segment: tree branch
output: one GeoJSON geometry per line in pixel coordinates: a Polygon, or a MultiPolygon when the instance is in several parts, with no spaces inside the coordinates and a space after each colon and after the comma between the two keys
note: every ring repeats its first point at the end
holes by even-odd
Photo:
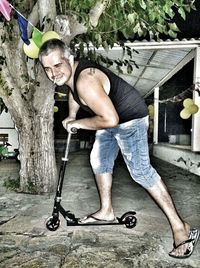
{"type": "Polygon", "coordinates": [[[74,16],[60,15],[56,17],[55,22],[54,28],[55,30],[60,36],[67,45],[69,45],[70,41],[77,35],[82,34],[87,32],[87,27],[83,24],[79,23],[76,17],[74,16]]]}
{"type": "Polygon", "coordinates": [[[100,0],[98,1],[97,1],[96,5],[91,9],[89,14],[90,20],[90,22],[93,27],[96,27],[98,24],[99,19],[101,15],[104,11],[105,10],[107,5],[108,5],[110,0],[100,0]]]}
{"type": "Polygon", "coordinates": [[[39,21],[39,7],[38,2],[36,2],[32,9],[32,10],[28,18],[29,23],[30,21],[35,27],[38,23],[39,21]]]}
{"type": "Polygon", "coordinates": [[[44,31],[47,31],[53,28],[54,20],[56,16],[56,9],[55,0],[38,0],[38,10],[40,18],[40,26],[44,26],[44,31]]]}
{"type": "Polygon", "coordinates": [[[3,83],[2,89],[0,92],[1,96],[13,119],[17,126],[21,125],[24,119],[24,115],[27,114],[26,107],[26,106],[23,99],[21,94],[19,88],[13,86],[16,85],[16,81],[14,81],[18,79],[13,79],[13,78],[10,73],[8,68],[5,67],[7,66],[3,66],[1,73],[1,83],[3,83]],[[18,115],[16,118],[16,114],[18,115]]]}
{"type": "Polygon", "coordinates": [[[27,68],[25,63],[24,60],[25,55],[23,55],[22,46],[20,49],[16,54],[16,48],[12,42],[4,42],[2,45],[2,49],[3,55],[6,59],[6,66],[4,63],[3,70],[5,67],[8,71],[8,74],[13,77],[16,77],[16,82],[15,80],[13,85],[11,82],[11,87],[18,87],[20,88],[24,86],[24,82],[21,78],[21,75],[27,73],[27,68]],[[15,67],[18,66],[17,68],[15,67]]]}
{"type": "MultiPolygon", "coordinates": [[[[55,22],[54,28],[56,32],[60,35],[64,42],[68,45],[70,44],[71,40],[73,40],[75,36],[86,33],[87,32],[87,28],[83,23],[79,23],[77,17],[75,16],[60,15],[56,17],[55,22]]],[[[89,14],[90,22],[93,27],[97,27],[98,21],[101,15],[104,11],[110,0],[98,0],[96,4],[91,10],[89,14]]]]}

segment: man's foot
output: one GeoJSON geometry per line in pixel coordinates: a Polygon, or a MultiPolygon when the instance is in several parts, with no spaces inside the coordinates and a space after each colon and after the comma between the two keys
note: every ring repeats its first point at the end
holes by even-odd
{"type": "Polygon", "coordinates": [[[185,224],[185,228],[187,228],[188,232],[188,236],[181,241],[181,243],[179,239],[179,242],[175,244],[174,242],[174,247],[172,251],[169,254],[169,256],[174,258],[178,258],[182,259],[183,258],[187,258],[191,256],[197,243],[199,236],[199,231],[196,229],[190,229],[189,225],[185,224]]]}
{"type": "Polygon", "coordinates": [[[109,222],[107,223],[115,221],[115,217],[113,212],[105,213],[100,212],[102,211],[98,211],[94,213],[86,216],[79,220],[79,223],[84,224],[101,222],[105,221],[103,222],[109,222]]]}
{"type": "Polygon", "coordinates": [[[79,224],[88,225],[96,225],[109,224],[113,223],[115,220],[116,219],[112,220],[105,220],[99,219],[93,216],[94,215],[89,215],[85,217],[83,218],[85,219],[81,219],[79,220],[79,224]]]}

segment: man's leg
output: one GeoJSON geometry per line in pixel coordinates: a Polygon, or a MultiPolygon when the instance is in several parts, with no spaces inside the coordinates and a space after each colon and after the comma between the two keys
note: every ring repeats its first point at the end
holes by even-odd
{"type": "MultiPolygon", "coordinates": [[[[178,245],[186,239],[187,241],[190,228],[188,224],[183,221],[178,214],[171,198],[165,185],[162,180],[159,180],[154,186],[148,189],[147,190],[151,196],[162,210],[165,214],[169,222],[171,227],[175,245],[178,245]]],[[[183,255],[186,250],[188,245],[183,245],[173,252],[174,255],[183,255]]]]}
{"type": "Polygon", "coordinates": [[[112,206],[112,173],[115,160],[118,154],[119,148],[117,143],[113,135],[114,130],[110,129],[106,130],[100,130],[96,132],[96,136],[92,151],[91,150],[90,160],[93,171],[95,175],[96,183],[99,195],[100,201],[100,206],[99,210],[89,215],[92,215],[92,217],[86,216],[79,222],[84,223],[93,222],[95,221],[94,217],[97,219],[111,221],[115,219],[114,214],[112,206]]]}
{"type": "Polygon", "coordinates": [[[95,176],[96,180],[96,182],[99,194],[100,202],[100,209],[92,214],[93,218],[87,216],[81,220],[81,223],[86,223],[90,222],[90,223],[95,221],[95,219],[110,221],[114,220],[115,216],[114,215],[112,204],[112,174],[108,173],[103,173],[105,174],[99,174],[95,176]]]}
{"type": "MultiPolygon", "coordinates": [[[[119,146],[121,150],[128,169],[132,178],[138,183],[145,188],[163,211],[167,217],[171,227],[174,240],[176,246],[188,239],[189,233],[190,228],[188,224],[183,221],[178,214],[171,198],[166,187],[160,177],[156,171],[152,166],[150,162],[149,155],[148,143],[147,134],[147,118],[143,118],[138,120],[132,120],[133,124],[128,128],[121,125],[120,128],[123,132],[124,129],[123,135],[119,132],[116,136],[119,146]]],[[[174,255],[179,255],[183,256],[187,248],[188,244],[179,247],[175,250],[173,252],[174,255]]]]}

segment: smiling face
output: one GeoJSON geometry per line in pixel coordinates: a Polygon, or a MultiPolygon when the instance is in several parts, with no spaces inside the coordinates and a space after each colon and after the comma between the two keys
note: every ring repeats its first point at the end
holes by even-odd
{"type": "Polygon", "coordinates": [[[42,64],[47,75],[49,79],[59,86],[66,84],[69,85],[70,80],[72,75],[72,67],[69,62],[64,55],[64,54],[61,50],[57,49],[56,50],[52,50],[48,55],[43,55],[41,59],[42,64]]]}

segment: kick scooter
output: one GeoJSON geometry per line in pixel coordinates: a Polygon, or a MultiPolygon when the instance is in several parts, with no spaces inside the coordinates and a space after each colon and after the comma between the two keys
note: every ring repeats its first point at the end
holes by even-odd
{"type": "MultiPolygon", "coordinates": [[[[64,209],[61,204],[62,196],[61,198],[63,183],[66,168],[68,161],[68,157],[70,145],[70,142],[72,133],[68,133],[66,144],[65,153],[64,157],[62,159],[57,185],[55,198],[54,199],[54,204],[53,209],[52,216],[49,217],[46,222],[46,228],[50,231],[55,231],[59,228],[60,224],[59,213],[63,216],[66,221],[67,226],[77,226],[106,225],[124,225],[128,228],[133,228],[135,227],[137,222],[137,218],[135,216],[136,212],[132,211],[129,211],[125,213],[120,217],[116,217],[116,221],[106,223],[105,221],[101,223],[100,221],[98,224],[90,223],[81,223],[79,222],[79,218],[76,218],[74,214],[69,211],[64,209]]],[[[71,131],[75,134],[77,131],[74,127],[71,131]]]]}

